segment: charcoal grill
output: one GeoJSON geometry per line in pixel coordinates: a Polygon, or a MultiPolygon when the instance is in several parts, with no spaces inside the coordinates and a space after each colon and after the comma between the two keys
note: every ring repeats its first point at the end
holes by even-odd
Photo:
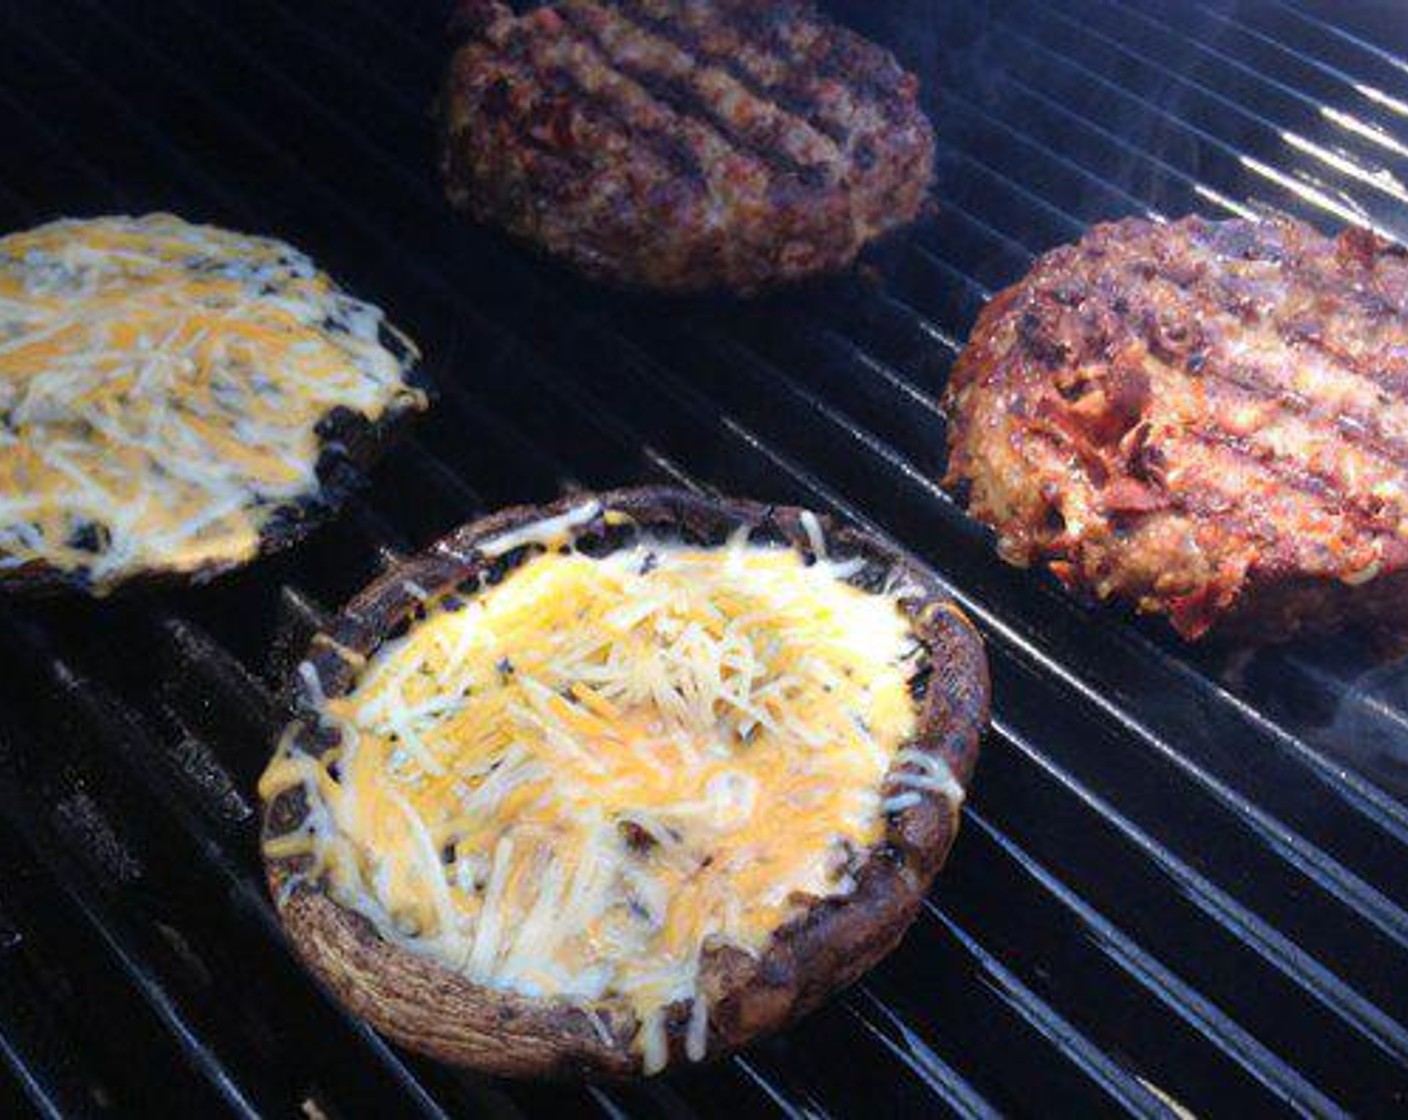
{"type": "Polygon", "coordinates": [[[447,214],[434,179],[430,106],[445,52],[441,3],[49,0],[0,6],[0,218],[7,230],[57,215],[161,209],[290,239],[361,293],[387,306],[424,346],[442,401],[345,515],[306,546],[207,588],[127,601],[6,606],[0,629],[0,1105],[71,1116],[132,1112],[337,1116],[1100,1114],[1404,1114],[1408,1095],[1408,665],[1347,637],[1248,655],[1180,646],[1159,627],[1072,603],[1047,578],[1006,568],[937,484],[945,428],[935,400],[977,309],[1043,250],[1105,217],[1285,210],[1330,230],[1352,219],[1408,241],[1408,17],[1397,3],[1139,3],[1114,0],[853,3],[838,13],[920,70],[941,140],[937,214],[853,276],[755,303],[662,302],[598,290],[447,214]],[[988,638],[996,695],[994,726],[952,863],[900,951],[867,979],[795,1029],[719,1066],[630,1087],[515,1086],[455,1073],[393,1049],[321,995],[284,947],[259,879],[251,791],[278,719],[270,687],[322,616],[389,561],[486,508],[652,479],[810,505],[849,516],[896,539],[939,571],[988,638]]]}

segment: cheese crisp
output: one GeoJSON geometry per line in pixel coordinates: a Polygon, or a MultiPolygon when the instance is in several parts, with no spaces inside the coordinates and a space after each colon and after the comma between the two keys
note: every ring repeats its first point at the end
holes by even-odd
{"type": "MultiPolygon", "coordinates": [[[[884,793],[893,766],[915,760],[895,782],[962,795],[936,759],[906,746],[919,720],[909,685],[925,653],[894,596],[860,590],[844,581],[854,567],[736,540],[720,549],[645,541],[598,558],[564,548],[540,552],[480,594],[432,603],[425,618],[374,652],[347,695],[314,699],[330,750],[315,757],[291,728],[260,786],[265,801],[300,786],[310,807],[300,828],[265,841],[268,858],[312,857],[305,878],[320,878],[335,900],[369,918],[385,938],[481,984],[537,997],[561,997],[585,1007],[624,999],[639,1023],[635,1044],[649,1073],[666,1064],[666,1016],[688,1013],[687,1053],[703,1057],[709,1009],[699,981],[706,951],[726,946],[759,956],[777,930],[819,900],[853,892],[853,873],[885,835],[886,813],[918,799],[914,792],[884,793]]],[[[520,529],[506,547],[530,540],[520,529]]],[[[562,519],[539,526],[557,534],[562,519]]]]}
{"type": "Polygon", "coordinates": [[[0,573],[52,571],[101,595],[137,574],[212,573],[253,559],[271,530],[275,514],[320,501],[319,458],[327,446],[318,425],[340,408],[373,424],[403,410],[425,408],[425,395],[406,383],[415,348],[388,328],[379,309],[342,293],[305,255],[282,243],[155,215],[60,221],[0,240],[0,573]]]}

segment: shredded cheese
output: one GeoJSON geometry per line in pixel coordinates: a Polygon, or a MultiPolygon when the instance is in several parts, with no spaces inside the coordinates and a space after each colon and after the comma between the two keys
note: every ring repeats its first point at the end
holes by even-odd
{"type": "Polygon", "coordinates": [[[532,522],[516,530],[509,531],[482,542],[478,545],[479,551],[489,557],[498,557],[526,544],[553,542],[572,530],[588,522],[600,512],[600,504],[594,501],[589,501],[555,517],[532,522]]]}
{"type": "Polygon", "coordinates": [[[0,570],[41,561],[57,569],[85,574],[99,595],[139,571],[183,571],[242,562],[256,554],[262,529],[277,509],[318,493],[319,422],[339,405],[374,420],[391,407],[425,407],[424,394],[405,383],[415,350],[405,339],[396,354],[382,340],[387,327],[378,308],[347,296],[303,254],[281,242],[190,224],[168,215],[60,221],[0,239],[0,570]]]}
{"type": "MultiPolygon", "coordinates": [[[[864,592],[842,581],[820,546],[809,566],[796,551],[749,546],[739,540],[715,550],[643,543],[596,559],[574,551],[542,551],[468,602],[434,607],[423,621],[373,654],[348,695],[318,701],[320,719],[343,736],[339,748],[315,759],[292,727],[260,785],[265,799],[298,785],[319,814],[316,827],[270,841],[281,852],[306,852],[338,901],[369,916],[388,937],[483,984],[535,996],[561,996],[588,1008],[623,999],[637,1015],[636,1047],[648,1072],[666,1064],[670,1008],[687,1003],[684,1052],[697,1061],[707,1050],[708,1006],[698,984],[705,950],[721,944],[760,954],[775,931],[814,899],[849,894],[858,862],[884,836],[886,774],[903,759],[916,762],[910,785],[940,788],[943,775],[910,748],[917,717],[909,686],[920,647],[893,596],[864,592]]],[[[563,530],[555,522],[521,538],[539,540],[563,530]]],[[[907,790],[888,804],[916,803],[920,794],[907,790]]]]}

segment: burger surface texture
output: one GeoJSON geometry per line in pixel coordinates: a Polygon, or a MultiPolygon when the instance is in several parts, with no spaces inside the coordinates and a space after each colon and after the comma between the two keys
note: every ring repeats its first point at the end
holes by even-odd
{"type": "Polygon", "coordinates": [[[425,407],[425,394],[409,383],[415,348],[386,325],[379,310],[344,293],[303,254],[280,242],[154,215],[60,221],[0,239],[0,585],[16,591],[53,591],[70,586],[102,595],[129,583],[207,578],[300,537],[316,514],[330,509],[400,420],[425,407]]]}
{"type": "Polygon", "coordinates": [[[968,493],[969,511],[997,531],[1001,555],[1019,565],[1044,561],[1067,586],[1166,616],[1190,640],[1213,631],[1243,640],[1271,641],[1360,621],[1399,627],[1408,619],[1408,261],[1403,249],[1356,228],[1331,239],[1291,219],[1216,222],[1189,218],[1165,225],[1135,219],[1095,227],[1077,244],[1046,254],[1023,281],[998,295],[984,311],[953,374],[946,402],[951,420],[949,484],[968,493]]]}
{"type": "Polygon", "coordinates": [[[987,704],[986,672],[978,638],[920,568],[804,511],[707,500],[671,491],[626,491],[505,513],[461,531],[360,595],[299,668],[303,710],[289,726],[261,783],[270,884],[295,945],[334,991],[393,1038],[449,1060],[508,1075],[625,1076],[715,1056],[786,1023],[873,964],[898,941],[950,847],[987,704]]]}
{"type": "Polygon", "coordinates": [[[567,0],[517,16],[504,4],[463,3],[459,21],[470,39],[454,56],[444,94],[444,178],[449,199],[480,221],[500,225],[598,278],[626,285],[680,292],[722,288],[745,292],[845,268],[868,242],[917,216],[933,175],[934,136],[917,100],[918,82],[883,48],[817,15],[809,2],[753,3],[742,0],[567,0]]]}

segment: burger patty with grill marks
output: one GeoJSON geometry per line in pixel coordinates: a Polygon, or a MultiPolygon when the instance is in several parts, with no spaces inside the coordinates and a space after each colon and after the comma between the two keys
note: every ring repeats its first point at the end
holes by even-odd
{"type": "Polygon", "coordinates": [[[1026,278],[991,301],[955,369],[946,400],[951,419],[949,484],[969,492],[969,512],[997,530],[1001,555],[1020,565],[1043,559],[1068,587],[1133,600],[1141,610],[1165,614],[1183,637],[1197,638],[1211,630],[1263,642],[1370,620],[1397,627],[1408,621],[1408,253],[1362,229],[1328,238],[1291,219],[1213,222],[1191,217],[1165,226],[1135,219],[1095,227],[1078,243],[1044,255],[1026,278]]]}
{"type": "Polygon", "coordinates": [[[917,100],[919,82],[878,45],[819,17],[808,2],[756,4],[742,0],[566,0],[519,17],[503,4],[472,0],[461,5],[457,22],[471,37],[453,58],[444,96],[444,178],[451,203],[569,260],[591,276],[626,285],[681,292],[723,288],[746,292],[847,267],[867,243],[917,216],[933,174],[934,136],[917,100]]]}

